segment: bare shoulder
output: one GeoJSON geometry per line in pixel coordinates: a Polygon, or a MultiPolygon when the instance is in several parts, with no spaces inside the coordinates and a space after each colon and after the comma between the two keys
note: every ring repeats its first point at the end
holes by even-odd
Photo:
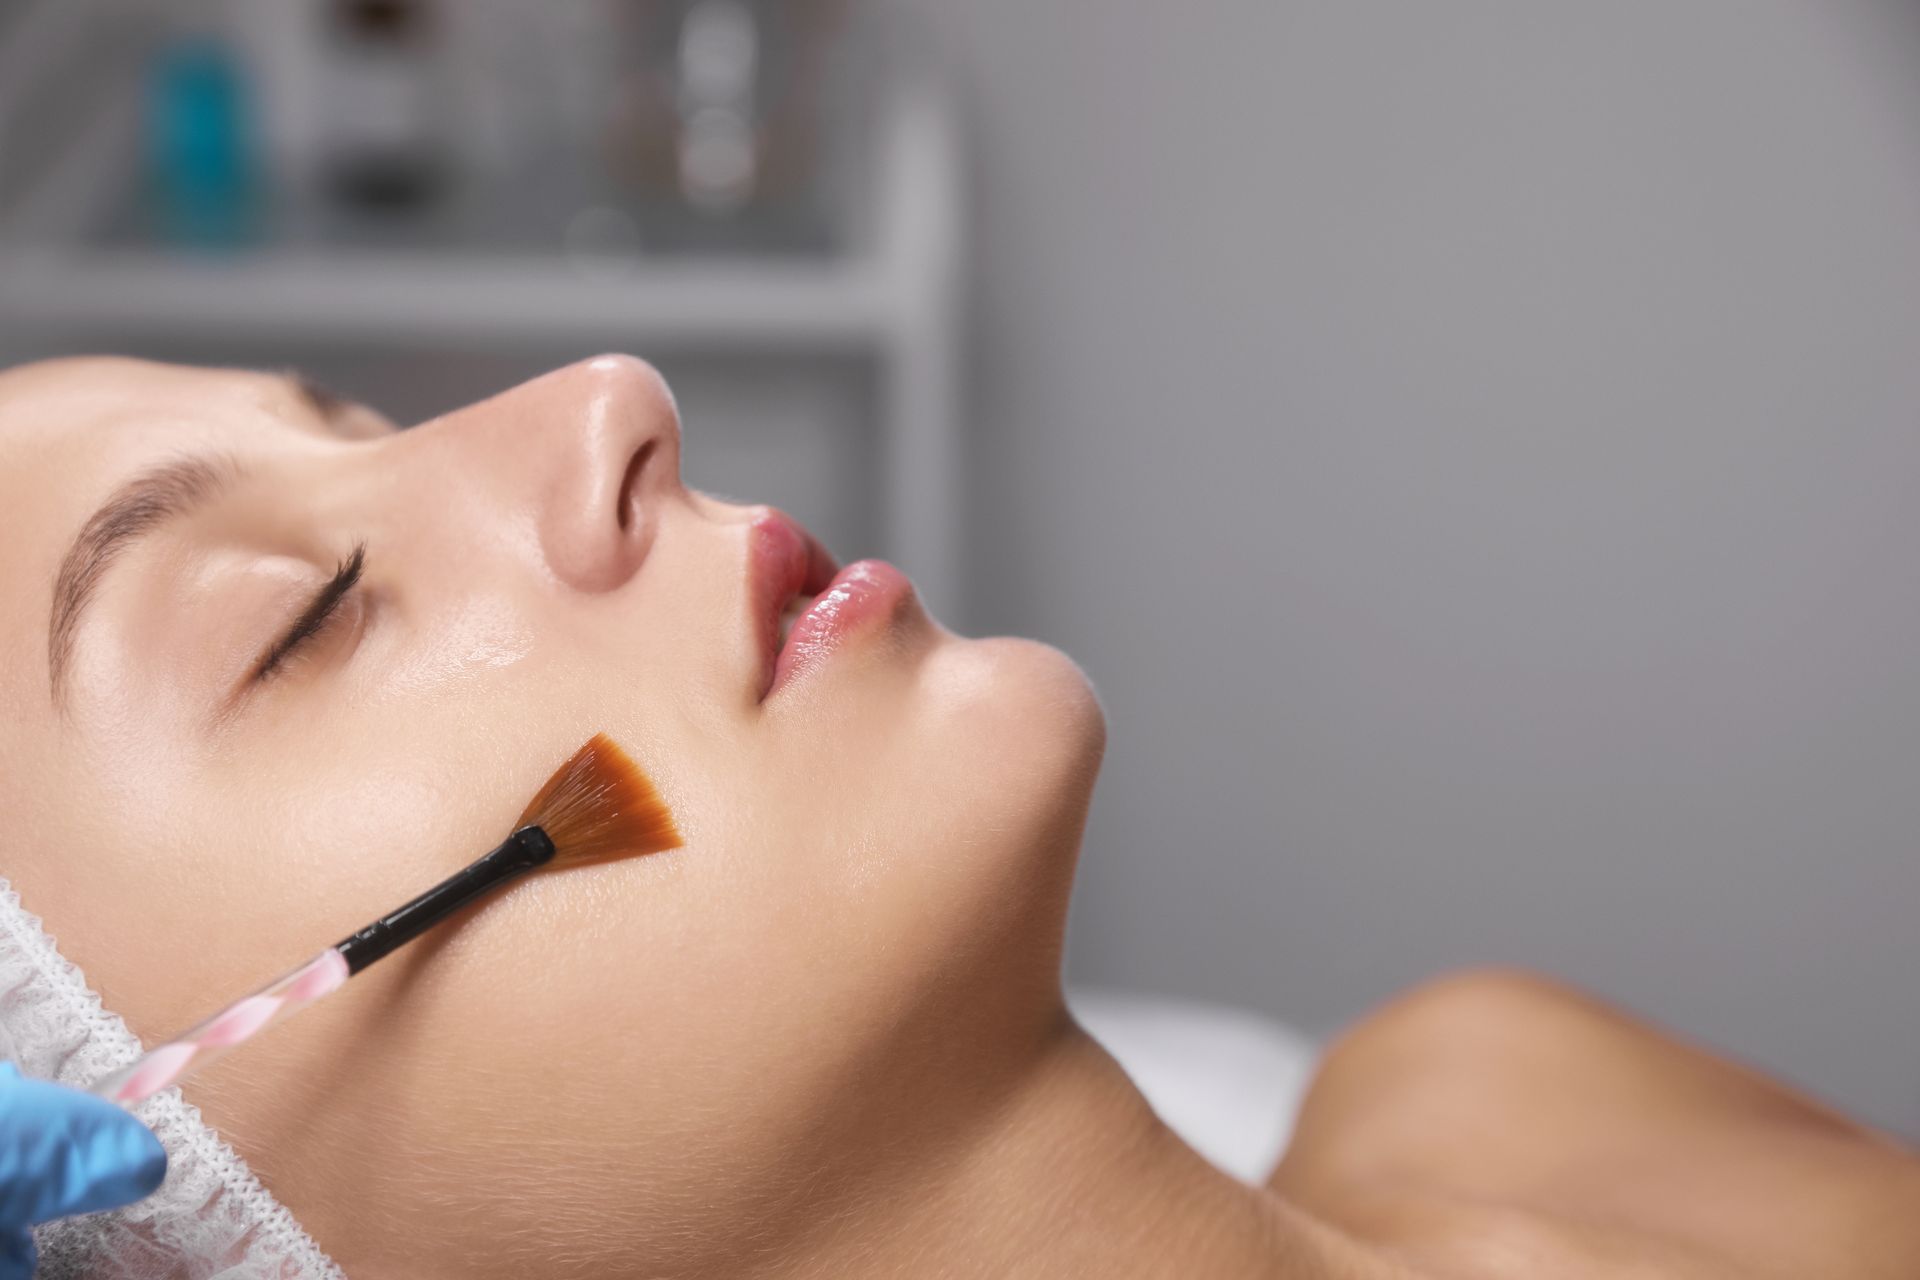
{"type": "Polygon", "coordinates": [[[1340,1225],[1451,1269],[1469,1263],[1478,1275],[1620,1273],[1680,1277],[1844,1275],[1862,1280],[1920,1275],[1920,1161],[1913,1152],[1771,1079],[1675,1038],[1572,988],[1521,972],[1479,970],[1447,976],[1412,990],[1355,1025],[1331,1048],[1304,1105],[1292,1147],[1271,1180],[1273,1188],[1340,1225]]]}

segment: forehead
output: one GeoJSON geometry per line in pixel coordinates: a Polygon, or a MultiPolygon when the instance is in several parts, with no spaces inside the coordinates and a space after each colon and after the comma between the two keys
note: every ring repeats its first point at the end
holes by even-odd
{"type": "Polygon", "coordinates": [[[69,538],[96,504],[125,479],[161,459],[213,448],[230,448],[250,437],[259,439],[261,424],[289,415],[291,395],[282,380],[261,373],[186,368],[125,359],[79,358],[33,364],[0,373],[0,512],[5,512],[11,559],[45,563],[59,554],[52,545],[63,531],[69,538]]]}
{"type": "Polygon", "coordinates": [[[97,497],[155,460],[202,448],[230,448],[250,438],[258,440],[262,424],[298,418],[298,395],[283,377],[253,371],[194,368],[115,358],[75,358],[38,363],[0,372],[0,510],[15,512],[37,505],[65,506],[72,495],[97,497]]]}
{"type": "Polygon", "coordinates": [[[115,358],[74,358],[40,363],[0,372],[0,520],[4,520],[7,554],[0,557],[0,655],[10,673],[43,673],[46,622],[52,582],[67,544],[97,505],[122,482],[161,459],[231,446],[248,436],[259,437],[262,422],[290,415],[291,394],[279,378],[253,372],[196,369],[115,358]]]}
{"type": "Polygon", "coordinates": [[[128,435],[161,427],[191,428],[196,425],[237,425],[264,412],[285,414],[291,397],[284,378],[255,371],[199,368],[112,357],[78,357],[40,362],[0,371],[0,451],[62,442],[85,444],[116,436],[123,446],[128,435]]]}

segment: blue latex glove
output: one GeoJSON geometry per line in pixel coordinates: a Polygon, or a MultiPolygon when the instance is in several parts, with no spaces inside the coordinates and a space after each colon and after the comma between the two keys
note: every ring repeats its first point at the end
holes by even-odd
{"type": "Polygon", "coordinates": [[[74,1214],[116,1207],[145,1197],[159,1187],[166,1169],[166,1154],[155,1135],[128,1111],[85,1092],[54,1083],[22,1077],[13,1062],[0,1062],[0,1280],[28,1280],[37,1261],[29,1228],[37,1223],[74,1214]]]}

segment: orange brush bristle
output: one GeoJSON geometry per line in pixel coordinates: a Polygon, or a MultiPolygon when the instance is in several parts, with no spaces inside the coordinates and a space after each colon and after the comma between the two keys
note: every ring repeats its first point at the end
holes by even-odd
{"type": "Polygon", "coordinates": [[[529,803],[516,825],[536,825],[546,832],[556,849],[550,866],[559,867],[646,854],[679,847],[684,844],[667,806],[646,774],[605,733],[597,733],[554,773],[529,803]]]}

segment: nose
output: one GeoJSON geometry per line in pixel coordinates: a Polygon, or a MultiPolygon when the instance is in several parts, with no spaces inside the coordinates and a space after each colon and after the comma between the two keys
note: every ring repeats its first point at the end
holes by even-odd
{"type": "Polygon", "coordinates": [[[603,355],[560,368],[426,427],[485,455],[478,462],[533,526],[548,568],[559,580],[581,591],[602,592],[619,587],[637,572],[654,540],[664,506],[686,495],[680,480],[681,430],[677,411],[663,379],[649,363],[629,355],[603,355]]]}

